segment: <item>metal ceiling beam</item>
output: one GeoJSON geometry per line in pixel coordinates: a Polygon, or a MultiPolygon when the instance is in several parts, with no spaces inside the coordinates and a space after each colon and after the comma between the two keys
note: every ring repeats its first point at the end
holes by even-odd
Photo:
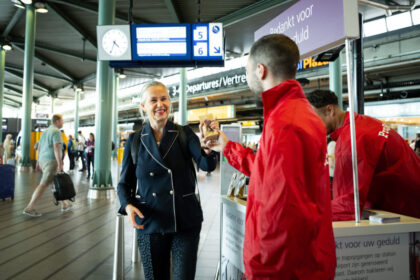
{"type": "Polygon", "coordinates": [[[17,88],[13,86],[6,84],[4,84],[4,88],[10,91],[12,91],[16,93],[16,94],[13,95],[17,97],[21,97],[23,96],[22,94],[22,90],[19,88],[17,88]]]}
{"type": "MultiPolygon", "coordinates": [[[[19,96],[22,96],[22,93],[23,85],[19,84],[11,83],[7,82],[3,83],[8,86],[10,87],[7,89],[13,90],[18,93],[19,93],[19,96]]],[[[44,93],[46,92],[45,90],[36,85],[34,85],[34,90],[44,93]]]]}
{"type": "MultiPolygon", "coordinates": [[[[50,78],[58,79],[63,81],[72,82],[70,79],[54,75],[38,72],[34,72],[35,75],[42,76],[50,78]]],[[[23,73],[23,69],[14,66],[10,66],[6,65],[5,68],[6,69],[8,69],[16,71],[21,72],[23,73]]]]}
{"type": "Polygon", "coordinates": [[[22,96],[17,94],[13,92],[4,92],[4,94],[12,97],[22,98],[22,96]]]}
{"type": "Polygon", "coordinates": [[[59,91],[63,89],[67,89],[72,87],[74,85],[82,85],[86,82],[96,78],[96,72],[92,72],[94,73],[89,74],[81,79],[79,80],[75,80],[72,82],[60,88],[50,91],[50,94],[58,94],[59,91]]]}
{"type": "MultiPolygon", "coordinates": [[[[63,86],[59,88],[52,90],[47,94],[46,95],[52,96],[56,96],[58,99],[58,94],[60,90],[71,88],[73,85],[73,83],[69,83],[69,84],[63,86]]],[[[40,97],[42,97],[41,95],[40,97]]]]}
{"type": "Polygon", "coordinates": [[[8,24],[4,30],[2,34],[2,37],[7,37],[10,32],[14,27],[19,20],[22,15],[24,14],[23,11],[25,10],[21,9],[17,9],[11,20],[10,20],[8,24]]]}
{"type": "Polygon", "coordinates": [[[79,80],[75,80],[72,82],[68,84],[57,89],[53,90],[49,92],[50,96],[52,94],[58,94],[60,90],[67,89],[72,87],[75,85],[82,85],[86,82],[96,78],[96,72],[92,72],[94,73],[89,74],[81,79],[79,80]]]}
{"type": "Polygon", "coordinates": [[[77,32],[84,38],[90,42],[96,49],[97,47],[97,42],[94,36],[91,36],[76,20],[72,18],[58,7],[58,6],[52,3],[47,3],[47,5],[62,19],[72,28],[77,32]]]}
{"type": "MultiPolygon", "coordinates": [[[[45,85],[41,82],[37,81],[34,78],[34,86],[36,86],[40,89],[39,90],[46,92],[50,91],[49,87],[45,85]]],[[[17,71],[12,70],[8,69],[5,69],[5,70],[7,73],[20,79],[23,80],[23,74],[22,74],[17,71]]]]}
{"type": "MultiPolygon", "coordinates": [[[[8,91],[8,93],[9,95],[21,98],[23,97],[22,90],[23,89],[15,86],[17,85],[13,84],[9,84],[9,82],[7,86],[6,85],[4,86],[8,91]]],[[[45,94],[45,92],[40,90],[36,88],[34,88],[34,92],[35,90],[37,93],[41,92],[41,94],[45,94]]]]}
{"type": "Polygon", "coordinates": [[[5,99],[4,105],[6,105],[10,107],[17,108],[19,109],[20,108],[22,107],[18,105],[15,105],[15,103],[12,103],[6,100],[5,99]]]}
{"type": "MultiPolygon", "coordinates": [[[[48,0],[48,3],[55,3],[60,4],[79,9],[96,14],[97,16],[98,12],[98,5],[94,4],[91,4],[80,1],[70,0],[48,0]]],[[[115,18],[124,21],[128,24],[128,14],[116,11],[116,13],[115,18]]],[[[133,21],[138,24],[143,23],[154,23],[140,18],[133,17],[133,21]]]]}
{"type": "Polygon", "coordinates": [[[7,82],[5,80],[4,84],[15,87],[16,88],[20,90],[23,88],[23,85],[19,83],[15,83],[7,82]]]}
{"type": "Polygon", "coordinates": [[[20,107],[22,104],[22,103],[11,98],[4,96],[3,95],[4,100],[6,100],[10,102],[13,102],[19,105],[20,107]]]}
{"type": "MultiPolygon", "coordinates": [[[[5,82],[5,86],[4,87],[10,90],[12,90],[18,94],[17,96],[21,97],[23,96],[22,93],[23,86],[19,84],[9,83],[10,82],[5,82]]],[[[41,89],[38,86],[34,86],[34,89],[35,91],[43,93],[43,94],[46,93],[45,91],[41,89]]]]}
{"type": "Polygon", "coordinates": [[[369,6],[381,9],[388,11],[393,10],[413,10],[416,5],[416,1],[412,0],[410,0],[408,5],[402,5],[393,1],[388,1],[387,0],[388,4],[385,4],[374,1],[366,0],[358,0],[358,3],[362,5],[369,6]]]}
{"type": "MultiPolygon", "coordinates": [[[[43,62],[49,66],[54,70],[63,76],[71,80],[75,80],[74,79],[71,73],[70,73],[66,70],[60,66],[50,59],[36,51],[35,52],[35,58],[36,58],[42,62],[43,62]]],[[[24,53],[24,49],[21,47],[15,44],[12,44],[14,48],[24,53]]]]}
{"type": "Polygon", "coordinates": [[[78,83],[82,84],[86,82],[96,78],[96,72],[92,72],[94,73],[89,74],[81,79],[74,82],[77,84],[80,84],[78,83]]]}
{"type": "MultiPolygon", "coordinates": [[[[95,62],[97,61],[95,57],[83,55],[78,53],[66,50],[64,50],[59,47],[49,45],[37,42],[35,42],[35,48],[41,50],[49,51],[70,57],[95,62]]],[[[22,46],[24,45],[24,37],[10,36],[11,43],[13,43],[22,46]]]]}
{"type": "Polygon", "coordinates": [[[180,23],[181,21],[179,14],[175,8],[174,3],[173,5],[173,0],[164,0],[164,2],[166,6],[167,7],[169,12],[172,19],[175,23],[180,23]]]}
{"type": "Polygon", "coordinates": [[[149,77],[152,78],[160,78],[160,76],[158,75],[147,73],[141,72],[130,70],[124,69],[124,74],[131,76],[149,77]]]}
{"type": "Polygon", "coordinates": [[[262,0],[258,2],[246,7],[236,11],[228,15],[221,17],[213,22],[222,22],[225,28],[229,26],[261,13],[274,8],[280,6],[288,4],[295,2],[295,0],[262,0]]]}

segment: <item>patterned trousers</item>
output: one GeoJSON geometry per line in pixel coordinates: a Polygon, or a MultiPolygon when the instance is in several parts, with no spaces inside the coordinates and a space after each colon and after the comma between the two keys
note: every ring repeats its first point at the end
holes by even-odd
{"type": "Polygon", "coordinates": [[[170,260],[172,255],[172,280],[194,280],[196,270],[197,254],[201,228],[201,226],[189,230],[175,233],[161,234],[162,233],[144,234],[138,231],[138,246],[139,248],[146,280],[170,280],[170,260]]]}

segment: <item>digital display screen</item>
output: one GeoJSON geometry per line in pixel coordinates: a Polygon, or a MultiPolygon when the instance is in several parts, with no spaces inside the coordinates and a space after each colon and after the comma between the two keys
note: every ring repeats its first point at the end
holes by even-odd
{"type": "Polygon", "coordinates": [[[132,56],[133,60],[191,60],[191,24],[155,24],[153,25],[132,25],[131,30],[132,56]]]}
{"type": "Polygon", "coordinates": [[[224,40],[223,23],[198,23],[196,24],[192,24],[193,42],[193,59],[200,60],[223,60],[224,56],[224,40]]]}
{"type": "Polygon", "coordinates": [[[36,124],[39,125],[44,125],[48,126],[48,120],[36,120],[36,124]]]}
{"type": "Polygon", "coordinates": [[[5,131],[6,131],[8,127],[7,124],[2,124],[2,130],[5,131]]]}

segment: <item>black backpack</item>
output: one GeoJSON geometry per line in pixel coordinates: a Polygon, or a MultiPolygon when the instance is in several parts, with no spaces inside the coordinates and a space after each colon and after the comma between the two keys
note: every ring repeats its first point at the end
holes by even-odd
{"type": "MultiPolygon", "coordinates": [[[[176,124],[175,123],[178,133],[179,131],[179,138],[182,151],[183,156],[184,155],[185,159],[189,164],[192,175],[194,179],[194,181],[197,185],[197,180],[196,173],[193,161],[188,148],[188,142],[186,133],[184,129],[184,126],[176,124]]],[[[140,143],[141,134],[143,127],[140,127],[134,134],[131,144],[131,155],[133,163],[135,166],[137,163],[137,157],[139,149],[140,143]]]]}

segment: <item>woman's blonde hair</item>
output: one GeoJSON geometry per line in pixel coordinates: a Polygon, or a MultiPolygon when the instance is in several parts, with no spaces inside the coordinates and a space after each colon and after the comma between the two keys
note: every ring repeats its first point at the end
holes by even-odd
{"type": "Polygon", "coordinates": [[[11,145],[12,134],[7,134],[4,141],[3,146],[6,150],[10,144],[11,145]]]}
{"type": "MultiPolygon", "coordinates": [[[[143,120],[148,121],[148,117],[147,114],[144,113],[141,105],[144,105],[148,96],[147,91],[150,87],[159,86],[165,88],[168,94],[169,102],[170,100],[170,96],[167,87],[161,82],[156,80],[152,80],[144,84],[143,88],[142,89],[139,94],[140,100],[140,114],[143,120]]],[[[170,103],[169,113],[170,112],[172,111],[171,101],[170,103]]]]}

